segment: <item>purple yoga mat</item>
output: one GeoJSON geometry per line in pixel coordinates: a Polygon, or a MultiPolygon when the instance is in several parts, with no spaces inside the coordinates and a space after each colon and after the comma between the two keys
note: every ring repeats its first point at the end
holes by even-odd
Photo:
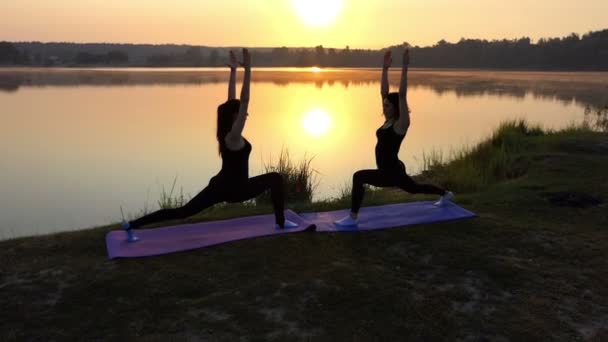
{"type": "Polygon", "coordinates": [[[429,223],[475,217],[475,214],[452,203],[448,203],[444,206],[438,207],[433,205],[434,202],[414,202],[410,203],[404,203],[361,208],[358,218],[359,223],[357,227],[344,227],[336,226],[333,222],[342,218],[349,214],[349,209],[326,212],[300,214],[302,218],[315,224],[318,232],[352,231],[373,230],[404,226],[408,225],[429,223]]]}
{"type": "Polygon", "coordinates": [[[153,256],[195,249],[243,239],[265,236],[301,232],[314,223],[317,231],[325,232],[370,230],[390,228],[416,224],[429,223],[475,217],[475,214],[451,203],[441,207],[434,206],[432,202],[414,202],[361,208],[359,215],[359,227],[339,227],[332,223],[350,213],[348,209],[329,212],[298,214],[290,210],[285,210],[285,218],[299,224],[298,228],[283,230],[274,230],[274,215],[264,215],[217,221],[149,229],[135,229],[134,234],[141,239],[132,243],[126,242],[126,233],[122,231],[113,231],[108,233],[106,237],[107,250],[109,258],[153,256]]]}
{"type": "Polygon", "coordinates": [[[300,227],[282,230],[275,229],[275,215],[262,215],[225,220],[182,225],[168,227],[147,229],[133,229],[134,235],[141,239],[136,242],[126,242],[126,231],[111,231],[106,236],[106,243],[109,258],[154,256],[195,249],[219,244],[227,242],[257,237],[290,233],[301,232],[312,225],[290,210],[285,210],[286,219],[298,223],[300,227]]]}

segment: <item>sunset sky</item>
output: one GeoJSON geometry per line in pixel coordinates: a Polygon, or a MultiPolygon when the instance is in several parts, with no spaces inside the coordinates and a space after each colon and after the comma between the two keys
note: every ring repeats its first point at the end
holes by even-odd
{"type": "Polygon", "coordinates": [[[582,0],[574,1],[552,0],[372,0],[233,0],[213,1],[201,0],[52,0],[0,0],[0,40],[17,41],[58,41],[136,43],[170,43],[218,46],[249,46],[253,47],[280,46],[312,46],[321,44],[328,47],[378,48],[406,41],[415,45],[432,45],[442,38],[453,42],[463,37],[484,39],[530,37],[534,40],[543,37],[563,36],[573,32],[581,34],[594,30],[608,28],[608,0],[582,0]]]}

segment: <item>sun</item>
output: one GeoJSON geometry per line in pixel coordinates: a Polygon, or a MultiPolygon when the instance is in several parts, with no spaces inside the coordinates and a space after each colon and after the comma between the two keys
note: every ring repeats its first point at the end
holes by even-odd
{"type": "Polygon", "coordinates": [[[324,134],[328,131],[332,124],[331,119],[327,112],[318,108],[316,108],[309,111],[305,114],[302,122],[304,130],[311,135],[316,137],[320,136],[324,134]]]}
{"type": "Polygon", "coordinates": [[[342,0],[292,0],[296,11],[303,21],[310,25],[315,27],[328,25],[328,24],[332,23],[339,14],[342,8],[342,0]]]}

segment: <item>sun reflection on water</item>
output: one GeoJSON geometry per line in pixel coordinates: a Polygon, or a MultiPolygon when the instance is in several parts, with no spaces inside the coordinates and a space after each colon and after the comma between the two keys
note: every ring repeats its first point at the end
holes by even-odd
{"type": "Polygon", "coordinates": [[[311,67],[311,71],[314,73],[318,73],[321,72],[321,68],[319,67],[313,66],[315,67],[311,67]]]}

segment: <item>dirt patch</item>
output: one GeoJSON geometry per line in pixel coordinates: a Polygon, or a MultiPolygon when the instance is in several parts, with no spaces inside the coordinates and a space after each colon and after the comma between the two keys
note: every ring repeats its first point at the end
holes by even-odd
{"type": "Polygon", "coordinates": [[[599,205],[604,202],[600,199],[585,193],[579,192],[549,192],[547,193],[543,193],[542,196],[549,201],[552,205],[569,207],[582,208],[594,207],[599,205]]]}

